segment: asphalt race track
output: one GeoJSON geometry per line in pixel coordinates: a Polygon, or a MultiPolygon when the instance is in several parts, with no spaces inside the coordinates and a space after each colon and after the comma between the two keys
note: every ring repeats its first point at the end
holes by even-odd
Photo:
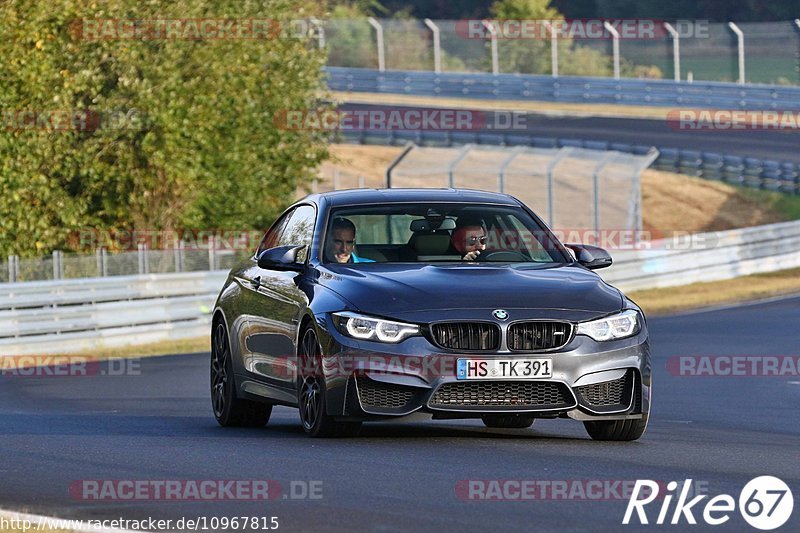
{"type": "MultiPolygon", "coordinates": [[[[800,138],[798,130],[786,131],[750,130],[728,131],[699,130],[691,131],[678,129],[669,125],[666,120],[630,118],[597,117],[549,116],[529,112],[518,124],[525,129],[513,130],[508,127],[508,119],[492,118],[492,112],[487,112],[487,128],[481,131],[496,133],[521,134],[544,137],[651,145],[661,148],[674,148],[800,163],[800,153],[797,149],[800,138]]],[[[389,110],[420,109],[411,107],[358,104],[344,104],[339,106],[341,110],[349,111],[360,110],[389,110]]]]}
{"type": "MultiPolygon", "coordinates": [[[[217,426],[209,408],[207,355],[184,355],[142,360],[140,369],[122,376],[0,377],[0,508],[84,519],[153,517],[159,519],[205,516],[277,516],[281,530],[470,531],[592,530],[596,531],[653,530],[655,526],[621,526],[627,500],[612,496],[607,500],[477,501],[464,499],[463,480],[616,481],[650,479],[664,483],[692,478],[708,495],[729,494],[736,498],[747,481],[761,475],[776,475],[794,489],[795,511],[783,530],[800,531],[800,377],[691,377],[671,375],[666,368],[669,357],[692,355],[798,355],[797,326],[800,322],[800,297],[768,303],[650,320],[654,353],[654,414],[645,437],[634,443],[599,443],[590,440],[579,422],[540,420],[529,430],[488,430],[477,422],[406,421],[402,423],[365,425],[360,439],[313,440],[304,436],[295,410],[277,407],[267,428],[229,430],[217,426]],[[284,489],[277,500],[265,502],[233,501],[86,501],[69,493],[69,487],[79,480],[203,480],[277,480],[284,489]],[[300,497],[305,485],[291,482],[314,481],[321,498],[291,500],[290,485],[300,497]]],[[[728,522],[714,531],[754,531],[735,510],[728,522]]],[[[687,531],[685,520],[678,526],[663,526],[658,530],[687,531]]],[[[648,517],[654,522],[661,503],[648,507],[648,517]]],[[[694,516],[702,523],[702,507],[694,516]]],[[[694,531],[713,529],[700,524],[694,531]]]]}

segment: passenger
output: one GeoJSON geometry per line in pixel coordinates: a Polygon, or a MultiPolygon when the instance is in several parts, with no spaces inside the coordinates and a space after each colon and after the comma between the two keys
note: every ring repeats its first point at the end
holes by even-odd
{"type": "Polygon", "coordinates": [[[330,233],[327,240],[325,248],[326,259],[331,262],[342,263],[359,263],[374,262],[373,260],[360,257],[355,253],[356,233],[355,225],[348,219],[341,217],[336,217],[333,221],[330,233]]]}
{"type": "Polygon", "coordinates": [[[462,216],[458,220],[456,224],[456,228],[453,232],[451,239],[453,248],[462,256],[462,260],[467,261],[475,261],[480,254],[486,247],[486,227],[483,221],[479,218],[466,218],[462,216]]]}

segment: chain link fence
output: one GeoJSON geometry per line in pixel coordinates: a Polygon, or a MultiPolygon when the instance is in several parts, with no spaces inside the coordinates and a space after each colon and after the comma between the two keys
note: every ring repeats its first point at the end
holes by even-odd
{"type": "Polygon", "coordinates": [[[744,82],[800,86],[800,21],[731,24],[700,21],[677,21],[668,26],[676,32],[670,34],[664,22],[654,21],[657,30],[649,38],[619,38],[616,58],[614,52],[614,38],[607,34],[601,38],[578,38],[554,41],[541,31],[528,38],[497,38],[495,42],[497,53],[494,65],[491,37],[478,37],[472,26],[480,21],[393,19],[362,19],[332,19],[324,22],[324,44],[329,50],[328,65],[374,69],[455,72],[490,72],[577,76],[613,77],[617,63],[620,78],[658,78],[690,81],[713,81],[734,82],[740,80],[740,45],[744,56],[744,82]],[[734,28],[742,32],[743,38],[741,43],[734,28]]]}
{"type": "Polygon", "coordinates": [[[254,250],[233,250],[210,246],[206,249],[188,249],[181,247],[170,249],[151,250],[141,244],[136,251],[127,251],[111,253],[104,248],[99,248],[92,253],[66,253],[56,250],[51,256],[36,258],[21,258],[12,255],[0,264],[0,282],[16,282],[133,275],[142,274],[155,274],[230,269],[238,262],[251,256],[254,250]]]}
{"type": "Polygon", "coordinates": [[[515,196],[542,217],[551,227],[573,229],[599,229],[642,230],[641,209],[641,174],[658,156],[656,149],[646,155],[636,155],[610,151],[591,150],[573,147],[554,149],[522,147],[508,148],[478,145],[466,145],[460,148],[411,147],[393,168],[388,177],[391,187],[452,187],[498,191],[515,196]]]}

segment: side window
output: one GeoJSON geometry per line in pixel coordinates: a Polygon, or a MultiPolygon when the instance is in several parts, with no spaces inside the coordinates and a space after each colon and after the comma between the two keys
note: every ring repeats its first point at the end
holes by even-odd
{"type": "Polygon", "coordinates": [[[305,205],[297,208],[291,213],[287,222],[281,230],[278,240],[277,246],[289,246],[306,245],[306,248],[298,253],[297,258],[297,262],[305,262],[310,246],[312,243],[313,231],[316,219],[316,210],[311,206],[305,205]]]}
{"type": "Polygon", "coordinates": [[[280,219],[268,230],[257,249],[255,257],[258,258],[263,251],[278,246],[279,236],[283,227],[284,227],[294,211],[288,213],[280,219]]]}

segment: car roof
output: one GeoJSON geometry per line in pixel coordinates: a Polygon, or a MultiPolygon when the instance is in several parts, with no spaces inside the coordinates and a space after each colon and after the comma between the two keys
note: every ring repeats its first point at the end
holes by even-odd
{"type": "Polygon", "coordinates": [[[415,188],[370,189],[362,188],[333,191],[310,195],[302,200],[318,203],[322,200],[332,206],[342,206],[383,203],[436,202],[451,203],[484,203],[519,206],[519,202],[511,196],[504,194],[479,190],[446,188],[441,189],[425,188],[415,188]]]}

